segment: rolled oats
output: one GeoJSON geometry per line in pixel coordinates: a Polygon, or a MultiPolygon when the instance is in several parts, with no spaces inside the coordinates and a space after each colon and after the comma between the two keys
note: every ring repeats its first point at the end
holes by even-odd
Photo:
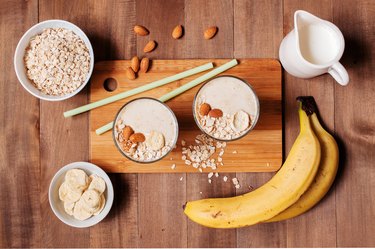
{"type": "Polygon", "coordinates": [[[78,88],[86,81],[90,68],[90,56],[88,48],[82,39],[72,31],[62,28],[49,28],[30,39],[29,45],[26,49],[24,58],[27,77],[34,83],[35,87],[43,93],[48,95],[61,96],[74,92],[78,88]]]}

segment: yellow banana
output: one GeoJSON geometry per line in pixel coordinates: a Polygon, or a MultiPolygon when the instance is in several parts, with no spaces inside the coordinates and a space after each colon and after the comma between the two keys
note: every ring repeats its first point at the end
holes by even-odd
{"type": "Polygon", "coordinates": [[[302,110],[301,103],[299,110],[300,126],[300,132],[285,162],[282,167],[271,180],[259,188],[246,194],[229,198],[220,198],[206,199],[189,202],[187,202],[184,208],[184,212],[191,220],[207,227],[220,228],[236,228],[255,224],[270,219],[290,206],[298,200],[303,193],[307,190],[314,178],[318,168],[320,159],[320,144],[312,129],[306,112],[302,110]]]}
{"type": "Polygon", "coordinates": [[[321,125],[317,117],[316,112],[310,116],[310,120],[314,131],[318,138],[321,146],[321,159],[318,171],[316,176],[313,182],[306,192],[304,193],[298,201],[288,208],[279,214],[265,222],[272,222],[279,221],[295,217],[306,212],[319,202],[326,194],[330,188],[335,178],[337,172],[339,160],[339,153],[337,144],[335,140],[321,125]]]}

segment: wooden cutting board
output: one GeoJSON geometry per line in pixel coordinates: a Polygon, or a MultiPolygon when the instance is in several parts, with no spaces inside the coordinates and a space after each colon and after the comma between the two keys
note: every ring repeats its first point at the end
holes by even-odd
{"type": "MultiPolygon", "coordinates": [[[[217,168],[217,172],[262,172],[278,170],[282,163],[282,106],[281,67],[278,61],[273,59],[242,59],[237,66],[223,73],[225,75],[233,75],[244,79],[252,85],[260,100],[260,118],[254,130],[242,139],[228,143],[223,159],[224,165],[217,168]]],[[[115,146],[112,137],[112,131],[99,136],[95,134],[95,130],[108,122],[113,121],[116,114],[123,104],[132,99],[144,96],[157,98],[205,73],[205,72],[166,85],[90,111],[90,161],[102,167],[106,172],[127,173],[150,173],[199,172],[195,168],[186,165],[181,158],[181,139],[185,140],[188,145],[193,143],[196,135],[201,133],[193,120],[192,105],[193,98],[200,85],[167,102],[168,106],[174,111],[179,123],[180,131],[177,148],[159,162],[148,164],[139,164],[132,162],[121,155],[115,146]],[[171,169],[172,164],[176,164],[176,169],[171,169]]],[[[131,81],[126,78],[124,70],[131,62],[125,60],[113,61],[104,61],[96,63],[91,80],[90,103],[151,82],[212,61],[216,67],[230,61],[226,59],[211,59],[209,60],[153,60],[149,72],[145,74],[139,74],[136,80],[131,81]],[[117,82],[117,89],[111,92],[106,90],[104,81],[109,78],[114,78],[117,82]]],[[[206,168],[206,172],[211,171],[206,168]]]]}

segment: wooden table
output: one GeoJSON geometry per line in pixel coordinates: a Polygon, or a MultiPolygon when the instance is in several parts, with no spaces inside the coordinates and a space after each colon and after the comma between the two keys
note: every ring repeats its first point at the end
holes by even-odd
{"type": "MultiPolygon", "coordinates": [[[[46,0],[0,0],[0,94],[1,98],[0,113],[0,166],[0,247],[250,247],[375,246],[375,169],[375,119],[374,114],[375,98],[375,19],[375,2],[371,0],[310,0],[306,1],[292,0],[248,0],[220,1],[216,0],[194,1],[182,0],[170,1],[156,0],[142,1],[124,0],[120,1],[46,0]],[[207,174],[111,174],[115,190],[115,203],[108,217],[101,223],[89,229],[77,229],[66,226],[55,217],[50,209],[47,194],[50,181],[56,171],[68,162],[88,160],[88,114],[66,119],[61,115],[64,111],[88,102],[87,88],[71,100],[55,103],[40,101],[27,93],[17,81],[13,67],[13,56],[17,42],[25,31],[39,21],[56,18],[70,21],[81,27],[91,40],[95,51],[96,61],[114,59],[128,59],[137,54],[141,57],[143,47],[147,39],[136,37],[131,30],[135,24],[143,24],[151,30],[150,39],[155,39],[160,45],[149,57],[158,59],[205,58],[278,58],[278,46],[284,35],[292,29],[293,14],[296,9],[304,9],[333,22],[342,30],[347,44],[342,62],[350,74],[351,82],[347,87],[341,87],[328,75],[309,80],[297,79],[284,73],[284,120],[285,154],[286,156],[298,132],[295,98],[300,95],[313,95],[317,102],[325,125],[335,136],[340,145],[341,158],[340,169],[335,185],[324,200],[314,209],[302,216],[286,222],[259,225],[235,230],[217,230],[205,228],[191,222],[183,214],[181,205],[187,200],[210,196],[230,196],[248,191],[244,187],[237,191],[231,185],[219,182],[213,186],[207,184],[207,174]],[[202,40],[202,30],[209,25],[217,25],[220,33],[210,42],[202,40]],[[176,41],[170,38],[171,29],[178,24],[184,25],[186,33],[183,39],[176,41]]],[[[273,173],[241,173],[236,175],[242,184],[256,187],[269,180],[273,173]]]]}

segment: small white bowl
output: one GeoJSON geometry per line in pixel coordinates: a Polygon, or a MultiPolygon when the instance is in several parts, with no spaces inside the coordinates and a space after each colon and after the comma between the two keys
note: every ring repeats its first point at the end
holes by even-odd
{"type": "Polygon", "coordinates": [[[52,101],[59,101],[67,99],[74,96],[84,88],[88,82],[91,76],[94,66],[94,56],[93,49],[90,42],[88,38],[82,30],[78,27],[72,23],[62,20],[48,20],[39,23],[31,27],[22,37],[17,45],[14,57],[14,65],[16,74],[18,79],[24,88],[30,93],[36,97],[43,100],[52,101]],[[47,95],[38,90],[35,86],[27,76],[25,70],[24,58],[25,50],[28,47],[30,39],[36,35],[41,33],[45,28],[64,28],[72,31],[76,34],[83,40],[89,51],[90,57],[90,69],[87,77],[85,82],[78,88],[74,92],[61,96],[57,96],[47,95]]]}
{"type": "Polygon", "coordinates": [[[70,226],[79,228],[83,228],[92,226],[98,223],[106,217],[112,207],[114,196],[113,186],[110,179],[106,173],[99,167],[93,164],[86,162],[74,162],[63,167],[56,173],[52,180],[50,184],[49,191],[49,199],[50,205],[54,213],[61,221],[70,226]],[[106,185],[106,189],[104,193],[106,201],[105,205],[102,211],[98,215],[90,217],[86,220],[82,221],[76,219],[72,216],[66,213],[64,209],[64,204],[59,198],[59,188],[64,181],[65,176],[66,172],[71,169],[81,169],[86,172],[87,175],[95,174],[101,177],[105,181],[106,185]]]}

